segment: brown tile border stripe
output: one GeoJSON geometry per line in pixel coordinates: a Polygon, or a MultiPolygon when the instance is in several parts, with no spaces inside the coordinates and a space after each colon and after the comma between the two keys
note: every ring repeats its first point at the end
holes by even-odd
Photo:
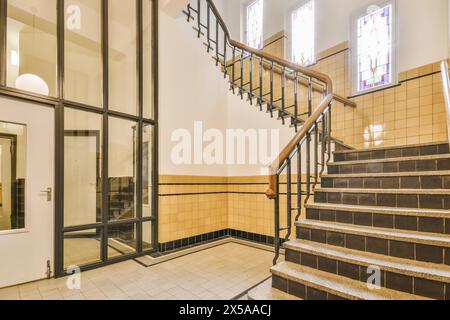
{"type": "MultiPolygon", "coordinates": [[[[223,191],[220,191],[216,192],[209,192],[189,193],[184,193],[164,194],[160,194],[157,196],[164,197],[183,196],[189,196],[204,195],[208,195],[227,194],[236,194],[255,195],[265,195],[265,193],[263,192],[247,192],[223,191]]],[[[293,193],[292,193],[293,195],[295,194],[293,193]]]]}

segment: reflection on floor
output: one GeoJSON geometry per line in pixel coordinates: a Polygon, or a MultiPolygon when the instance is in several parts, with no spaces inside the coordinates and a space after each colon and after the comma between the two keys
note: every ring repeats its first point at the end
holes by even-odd
{"type": "Polygon", "coordinates": [[[82,273],[81,290],[69,290],[66,285],[67,279],[60,279],[46,280],[0,290],[0,299],[49,300],[63,299],[78,300],[88,299],[92,300],[107,299],[118,300],[125,299],[172,300],[181,299],[206,300],[210,299],[229,300],[239,295],[270,276],[269,270],[272,264],[273,253],[247,246],[234,243],[229,243],[208,249],[172,260],[147,268],[133,261],[129,261],[82,273]]]}
{"type": "MultiPolygon", "coordinates": [[[[79,266],[94,263],[100,261],[100,240],[93,238],[73,238],[69,239],[65,239],[64,244],[64,260],[66,266],[79,266]]],[[[116,257],[121,255],[120,251],[116,250],[111,246],[108,246],[108,257],[116,257]]]]}

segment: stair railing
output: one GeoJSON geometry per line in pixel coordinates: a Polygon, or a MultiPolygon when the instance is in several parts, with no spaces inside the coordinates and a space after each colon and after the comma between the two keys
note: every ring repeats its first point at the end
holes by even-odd
{"type": "Polygon", "coordinates": [[[290,119],[290,125],[296,129],[296,135],[283,150],[276,161],[270,166],[269,179],[269,188],[266,193],[267,197],[275,201],[274,232],[275,264],[279,257],[282,243],[290,238],[292,231],[292,214],[296,214],[295,221],[299,218],[302,212],[302,203],[306,203],[313,194],[313,190],[331,157],[331,130],[332,116],[331,109],[333,99],[355,108],[354,102],[334,94],[332,81],[327,75],[250,47],[232,39],[229,30],[212,0],[193,0],[184,13],[187,17],[188,22],[194,21],[194,28],[199,38],[203,39],[208,52],[212,53],[216,64],[221,66],[225,77],[229,77],[230,89],[242,98],[246,97],[251,104],[255,103],[261,111],[265,110],[273,117],[276,112],[285,125],[286,119],[290,119]],[[280,206],[282,196],[286,198],[286,225],[281,227],[280,206]],[[286,185],[286,192],[280,192],[280,186],[286,185]],[[281,232],[285,232],[285,236],[281,240],[281,232]],[[296,164],[292,163],[296,158],[296,164]]]}
{"type": "Polygon", "coordinates": [[[447,60],[441,62],[441,71],[443,90],[444,98],[446,107],[447,119],[448,136],[449,142],[450,144],[450,85],[449,68],[447,60]]]}

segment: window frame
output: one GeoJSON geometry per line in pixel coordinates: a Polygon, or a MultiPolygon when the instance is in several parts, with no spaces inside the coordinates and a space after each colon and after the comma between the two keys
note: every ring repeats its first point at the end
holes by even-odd
{"type": "Polygon", "coordinates": [[[261,35],[262,39],[261,46],[260,48],[253,48],[259,50],[263,50],[264,48],[264,15],[264,11],[265,5],[264,0],[248,0],[244,2],[243,3],[241,7],[241,42],[245,43],[246,45],[250,46],[248,42],[248,8],[252,5],[258,1],[262,1],[263,8],[262,21],[261,35]]]}
{"type": "Polygon", "coordinates": [[[294,3],[296,4],[287,9],[285,19],[285,27],[287,31],[288,40],[287,43],[287,57],[291,62],[295,63],[293,59],[293,37],[292,16],[293,12],[299,9],[308,3],[313,1],[314,7],[314,49],[313,60],[310,64],[306,64],[305,67],[311,66],[317,63],[317,19],[318,17],[316,0],[301,0],[294,3]]]}
{"type": "MultiPolygon", "coordinates": [[[[80,266],[81,270],[85,271],[150,254],[159,250],[158,225],[158,181],[159,177],[158,144],[159,113],[158,106],[159,99],[158,90],[159,59],[158,52],[159,39],[158,0],[151,0],[148,8],[152,9],[150,17],[151,30],[148,35],[152,37],[149,49],[152,53],[150,59],[151,65],[150,76],[152,80],[152,87],[153,93],[150,99],[153,105],[153,110],[150,116],[144,115],[144,48],[144,35],[143,29],[144,23],[144,0],[135,0],[137,4],[136,13],[138,28],[137,64],[136,62],[139,93],[139,115],[128,114],[110,110],[108,100],[109,96],[108,61],[108,35],[109,31],[108,20],[108,6],[109,0],[98,0],[102,3],[101,18],[102,66],[103,70],[102,79],[102,107],[75,102],[64,98],[64,67],[66,15],[64,0],[55,0],[55,8],[57,15],[57,92],[56,96],[47,96],[7,86],[6,79],[6,68],[7,54],[6,50],[7,28],[7,0],[0,0],[0,95],[21,101],[29,102],[47,106],[54,109],[55,119],[55,148],[54,167],[55,179],[55,192],[53,213],[54,223],[53,229],[54,233],[54,273],[57,277],[66,275],[64,264],[64,243],[65,235],[74,232],[86,231],[95,229],[99,232],[101,239],[101,261],[80,266]],[[103,178],[102,187],[102,221],[94,224],[64,227],[64,138],[65,128],[64,124],[66,108],[101,115],[103,127],[102,145],[103,156],[101,165],[103,178]],[[138,140],[142,142],[142,130],[145,125],[153,128],[152,144],[150,149],[152,157],[151,170],[152,198],[151,209],[151,216],[143,216],[142,195],[142,144],[138,142],[137,177],[137,217],[119,222],[110,222],[105,219],[109,207],[108,194],[109,187],[108,176],[109,163],[108,159],[109,123],[109,116],[125,120],[135,121],[139,126],[138,140]],[[108,257],[107,236],[109,227],[122,226],[132,223],[136,224],[136,236],[138,240],[136,252],[117,257],[108,257]],[[152,224],[151,247],[143,248],[142,230],[143,224],[152,224]]],[[[24,229],[13,233],[28,232],[24,229]]]]}
{"type": "Polygon", "coordinates": [[[351,44],[352,54],[351,58],[352,64],[351,70],[352,78],[352,95],[361,95],[396,86],[398,83],[398,48],[397,44],[398,38],[398,5],[397,0],[387,0],[389,1],[376,2],[365,6],[354,14],[351,19],[351,44]],[[390,5],[392,6],[392,28],[391,32],[392,36],[391,43],[391,74],[392,72],[391,82],[387,84],[364,90],[359,90],[359,81],[358,42],[358,20],[364,16],[368,15],[367,10],[370,6],[377,6],[381,8],[390,5]]]}

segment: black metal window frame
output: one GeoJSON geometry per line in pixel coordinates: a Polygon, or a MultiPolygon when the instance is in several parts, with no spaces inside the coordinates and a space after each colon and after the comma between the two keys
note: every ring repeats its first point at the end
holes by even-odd
{"type": "Polygon", "coordinates": [[[149,254],[158,250],[158,109],[158,0],[151,0],[152,50],[152,70],[151,79],[153,88],[146,88],[153,91],[153,119],[144,118],[144,52],[144,21],[143,0],[136,0],[137,44],[137,75],[139,112],[137,116],[115,111],[109,109],[109,39],[108,35],[109,21],[108,0],[101,0],[101,27],[103,82],[103,108],[87,105],[64,99],[64,76],[65,0],[56,0],[57,24],[57,97],[52,97],[35,94],[6,86],[7,40],[7,0],[0,0],[0,95],[11,98],[47,106],[55,109],[55,177],[54,182],[55,190],[54,213],[54,272],[56,277],[67,275],[64,266],[64,233],[93,229],[101,230],[101,262],[80,267],[83,271],[149,254]],[[102,151],[103,155],[101,164],[102,178],[102,221],[95,224],[64,228],[64,139],[65,135],[64,120],[64,113],[65,107],[102,115],[103,119],[102,151]],[[109,121],[110,117],[134,121],[138,124],[137,164],[136,197],[136,218],[118,221],[109,221],[107,216],[109,205],[108,197],[109,183],[108,175],[109,127],[109,121]],[[108,226],[127,225],[132,223],[136,225],[136,234],[137,244],[135,253],[111,259],[107,257],[108,243],[108,226]],[[142,190],[143,172],[143,126],[149,126],[153,127],[152,156],[152,216],[144,218],[142,210],[143,198],[142,190]],[[142,225],[149,222],[152,224],[152,248],[148,250],[143,250],[142,237],[142,225]]]}

